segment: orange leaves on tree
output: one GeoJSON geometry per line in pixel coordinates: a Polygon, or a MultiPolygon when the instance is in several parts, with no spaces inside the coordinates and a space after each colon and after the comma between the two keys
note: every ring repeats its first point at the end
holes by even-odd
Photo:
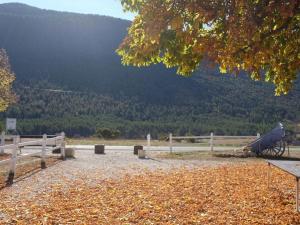
{"type": "Polygon", "coordinates": [[[168,67],[178,67],[178,74],[188,75],[197,69],[203,58],[207,58],[216,64],[221,65],[221,71],[231,73],[248,72],[254,80],[263,79],[274,83],[276,87],[276,94],[285,94],[291,89],[300,67],[300,1],[295,0],[275,1],[252,0],[228,1],[221,0],[213,1],[208,0],[196,1],[178,1],[170,0],[166,1],[156,0],[122,0],[123,7],[138,14],[133,22],[127,37],[117,51],[125,65],[146,66],[162,62],[168,67]],[[142,38],[134,31],[138,30],[143,34],[142,38]]]}

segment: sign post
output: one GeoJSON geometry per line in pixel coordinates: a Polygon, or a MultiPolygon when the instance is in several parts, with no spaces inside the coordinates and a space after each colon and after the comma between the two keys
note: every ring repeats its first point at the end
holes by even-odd
{"type": "MultiPolygon", "coordinates": [[[[4,146],[5,144],[5,133],[4,130],[1,134],[1,141],[0,146],[4,146]]],[[[1,148],[0,151],[0,156],[2,154],[3,156],[4,152],[4,148],[1,148]]]]}
{"type": "Polygon", "coordinates": [[[6,121],[6,131],[16,131],[16,127],[17,121],[15,118],[7,118],[6,121]]]}

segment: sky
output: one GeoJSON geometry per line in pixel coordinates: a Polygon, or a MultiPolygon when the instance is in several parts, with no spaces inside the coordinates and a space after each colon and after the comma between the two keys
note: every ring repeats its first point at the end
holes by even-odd
{"type": "Polygon", "coordinates": [[[60,11],[74,12],[90,14],[94,14],[105,15],[120,18],[131,20],[134,18],[134,15],[130,13],[124,13],[121,5],[120,0],[0,0],[0,4],[3,3],[16,2],[23,3],[40,8],[44,9],[48,9],[60,11]]]}

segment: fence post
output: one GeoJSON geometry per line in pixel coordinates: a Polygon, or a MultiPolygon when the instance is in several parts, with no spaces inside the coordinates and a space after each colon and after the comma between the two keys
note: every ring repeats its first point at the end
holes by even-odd
{"type": "Polygon", "coordinates": [[[45,162],[46,152],[47,140],[47,136],[45,133],[43,136],[42,148],[41,159],[41,167],[42,169],[46,169],[46,160],[45,162]]]}
{"type": "Polygon", "coordinates": [[[62,138],[61,149],[61,156],[63,160],[66,160],[65,153],[65,134],[63,131],[61,134],[62,138]]]}
{"type": "Polygon", "coordinates": [[[17,152],[19,148],[18,138],[14,138],[14,148],[12,149],[12,153],[9,172],[8,178],[6,182],[7,185],[9,186],[13,184],[14,177],[15,175],[17,159],[17,152]]]}
{"type": "MultiPolygon", "coordinates": [[[[21,143],[21,139],[20,135],[18,135],[16,136],[17,142],[17,143],[21,143]]],[[[22,151],[21,153],[22,148],[18,147],[18,151],[21,155],[22,151]]]]}
{"type": "MultiPolygon", "coordinates": [[[[1,134],[1,145],[0,146],[4,146],[5,144],[5,133],[4,130],[1,134]]],[[[4,152],[4,148],[0,150],[0,154],[2,154],[3,156],[4,152]]]]}
{"type": "Polygon", "coordinates": [[[211,132],[210,137],[210,150],[213,151],[214,151],[214,145],[213,147],[214,143],[214,134],[215,133],[211,132]]]}
{"type": "Polygon", "coordinates": [[[170,133],[169,136],[169,141],[170,153],[174,152],[173,151],[172,141],[173,137],[172,133],[170,133]]]}
{"type": "Polygon", "coordinates": [[[147,136],[147,150],[149,151],[150,150],[151,142],[151,136],[149,133],[147,136]]]}

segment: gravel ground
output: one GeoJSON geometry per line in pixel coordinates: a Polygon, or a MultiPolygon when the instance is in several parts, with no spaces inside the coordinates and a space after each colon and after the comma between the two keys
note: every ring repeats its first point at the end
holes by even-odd
{"type": "Polygon", "coordinates": [[[183,167],[190,168],[216,166],[225,164],[227,162],[198,160],[177,160],[155,159],[155,153],[150,155],[154,156],[144,160],[139,159],[134,155],[132,151],[126,151],[122,150],[116,151],[111,150],[107,151],[105,155],[95,155],[93,151],[89,150],[76,150],[75,158],[60,162],[46,169],[30,175],[14,183],[12,187],[5,188],[0,191],[2,195],[10,196],[12,202],[17,197],[19,202],[21,198],[32,198],[34,195],[43,193],[51,190],[51,186],[58,185],[65,187],[67,189],[69,185],[74,185],[74,181],[77,179],[85,180],[88,185],[94,185],[103,182],[103,180],[112,178],[117,179],[125,175],[157,170],[170,170],[183,167]]]}

